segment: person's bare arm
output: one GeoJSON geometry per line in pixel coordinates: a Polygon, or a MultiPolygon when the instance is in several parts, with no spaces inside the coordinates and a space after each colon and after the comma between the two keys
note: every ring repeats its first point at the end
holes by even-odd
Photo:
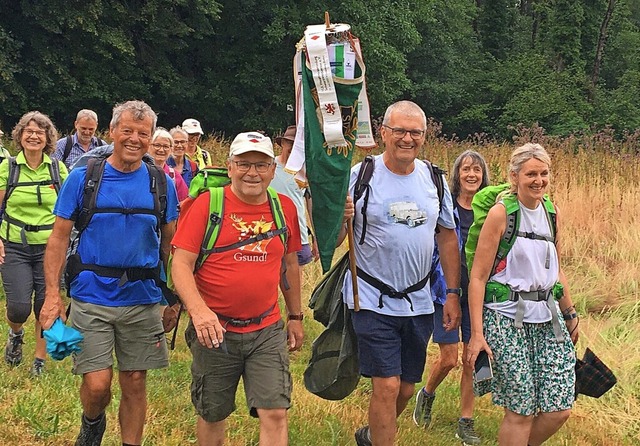
{"type": "Polygon", "coordinates": [[[337,241],[336,246],[340,246],[343,242],[346,237],[347,233],[347,221],[353,219],[355,215],[355,205],[350,195],[347,195],[345,203],[345,208],[343,216],[343,224],[339,233],[337,241]]]}
{"type": "MultiPolygon", "coordinates": [[[[439,225],[439,230],[436,235],[436,238],[440,255],[440,259],[447,287],[453,289],[458,289],[460,281],[460,256],[458,248],[458,241],[455,229],[451,229],[445,228],[439,225]]],[[[457,330],[461,322],[460,294],[448,293],[446,297],[446,301],[443,308],[443,321],[434,321],[434,323],[442,323],[446,331],[457,330]]]]}
{"type": "Polygon", "coordinates": [[[50,328],[57,318],[61,317],[63,321],[66,321],[66,309],[63,301],[60,295],[60,280],[65,262],[71,231],[75,222],[60,217],[56,217],[51,235],[48,240],[44,256],[45,292],[45,300],[42,307],[39,318],[43,330],[50,328]]]}
{"type": "MultiPolygon", "coordinates": [[[[286,271],[286,279],[289,286],[287,290],[282,278],[280,282],[280,288],[283,294],[288,314],[295,315],[302,314],[301,299],[300,277],[297,253],[293,252],[285,255],[286,271]]],[[[290,351],[299,350],[302,346],[304,335],[302,320],[288,320],[287,325],[287,330],[289,346],[290,351]]]]}
{"type": "MultiPolygon", "coordinates": [[[[564,295],[559,301],[560,310],[564,316],[569,316],[577,313],[570,294],[568,281],[563,271],[561,264],[561,250],[562,244],[561,233],[561,222],[559,210],[556,205],[556,246],[559,268],[559,281],[563,286],[564,295]]],[[[572,341],[575,346],[579,338],[579,319],[577,317],[565,321],[568,330],[572,341]]]]}
{"type": "Polygon", "coordinates": [[[471,338],[467,350],[467,363],[473,365],[478,354],[481,350],[485,350],[493,358],[492,352],[485,340],[483,332],[483,309],[486,284],[490,276],[500,240],[506,228],[506,211],[503,205],[495,205],[489,212],[480,233],[475,253],[472,269],[470,273],[469,292],[469,307],[471,323],[471,338]]]}
{"type": "Polygon", "coordinates": [[[208,348],[217,347],[223,342],[225,331],[220,322],[217,316],[206,304],[198,291],[193,273],[198,254],[190,252],[180,248],[176,248],[173,254],[171,270],[172,277],[178,294],[181,300],[188,311],[195,329],[199,342],[208,348]]]}
{"type": "Polygon", "coordinates": [[[176,221],[172,221],[165,224],[161,226],[160,252],[160,256],[166,271],[168,265],[168,261],[171,250],[171,241],[175,233],[176,227],[176,221]]]}

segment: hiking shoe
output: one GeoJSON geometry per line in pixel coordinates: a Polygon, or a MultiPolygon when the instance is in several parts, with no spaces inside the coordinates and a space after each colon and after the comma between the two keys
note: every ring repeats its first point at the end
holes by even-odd
{"type": "Polygon", "coordinates": [[[35,358],[32,365],[30,372],[33,377],[37,377],[41,376],[44,371],[45,361],[46,360],[39,358],[35,358]]]}
{"type": "Polygon", "coordinates": [[[418,393],[416,397],[416,404],[415,408],[413,412],[413,420],[416,425],[420,427],[428,428],[431,424],[432,412],[432,406],[436,396],[435,395],[428,395],[423,388],[418,393]]]}
{"type": "Polygon", "coordinates": [[[469,418],[460,418],[458,422],[458,426],[456,434],[456,438],[462,441],[463,446],[472,446],[481,444],[481,440],[477,433],[475,432],[474,427],[474,420],[469,418]]]}
{"type": "Polygon", "coordinates": [[[18,333],[14,333],[10,328],[9,330],[9,334],[5,350],[5,362],[11,366],[16,366],[21,363],[22,359],[22,349],[24,330],[20,330],[18,333]]]}
{"type": "Polygon", "coordinates": [[[364,426],[355,431],[355,441],[358,446],[372,446],[372,444],[369,426],[364,426]]]}
{"type": "Polygon", "coordinates": [[[106,428],[106,417],[104,412],[95,420],[90,422],[83,413],[82,420],[81,429],[74,446],[101,446],[102,438],[106,428]]]}

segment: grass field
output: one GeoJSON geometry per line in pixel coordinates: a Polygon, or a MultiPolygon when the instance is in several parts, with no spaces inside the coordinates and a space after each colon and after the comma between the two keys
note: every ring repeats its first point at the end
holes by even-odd
{"type": "MultiPolygon", "coordinates": [[[[611,446],[640,444],[640,234],[637,224],[640,213],[640,172],[637,141],[618,144],[608,140],[552,140],[540,135],[520,135],[528,139],[540,138],[553,155],[552,197],[562,211],[564,268],[570,280],[572,294],[581,315],[581,338],[577,348],[580,356],[588,345],[615,371],[619,381],[613,390],[598,400],[580,396],[570,420],[547,445],[594,445],[611,446]]],[[[48,360],[45,375],[35,380],[28,375],[33,352],[33,333],[27,332],[24,363],[13,370],[0,362],[0,439],[4,445],[72,445],[78,432],[81,409],[78,396],[79,378],[70,374],[70,358],[60,362],[48,360]]],[[[370,386],[364,378],[353,395],[340,402],[324,401],[307,392],[302,382],[302,375],[309,358],[311,342],[323,328],[310,317],[310,311],[306,310],[306,341],[303,350],[292,356],[292,372],[295,383],[292,408],[290,412],[290,444],[295,445],[352,445],[354,430],[365,423],[370,386]]],[[[151,372],[148,379],[149,404],[144,445],[172,445],[195,444],[195,415],[189,398],[190,356],[181,335],[176,350],[171,352],[169,369],[151,372]]],[[[428,431],[415,428],[408,409],[399,419],[398,445],[457,445],[453,436],[459,409],[457,387],[460,371],[456,368],[438,390],[432,426],[428,431]]],[[[446,140],[435,134],[429,141],[428,157],[440,165],[450,167],[458,153],[474,146],[487,157],[495,182],[505,178],[504,170],[513,145],[483,144],[446,140]]],[[[237,401],[238,410],[228,420],[227,445],[258,445],[258,422],[247,415],[243,394],[239,391],[237,401]]],[[[486,396],[477,400],[476,425],[485,445],[494,445],[502,412],[486,396]]],[[[117,410],[119,391],[115,385],[113,401],[107,412],[108,422],[104,445],[118,445],[117,410]]],[[[312,265],[305,270],[304,303],[320,276],[319,265],[312,265]]],[[[214,152],[214,159],[225,159],[219,142],[209,142],[207,148],[214,152]]],[[[437,348],[430,346],[430,362],[434,359],[437,348]]],[[[7,333],[5,321],[0,323],[0,333],[7,333]]]]}

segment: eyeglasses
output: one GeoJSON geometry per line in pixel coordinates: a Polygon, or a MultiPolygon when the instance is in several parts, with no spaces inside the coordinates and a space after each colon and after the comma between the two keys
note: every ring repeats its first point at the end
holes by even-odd
{"type": "Polygon", "coordinates": [[[38,137],[42,137],[45,136],[46,132],[44,130],[40,130],[26,129],[25,127],[24,132],[27,137],[32,136],[34,135],[38,137]]]}
{"type": "Polygon", "coordinates": [[[174,146],[182,145],[186,145],[188,141],[186,140],[174,140],[174,146]]]}
{"type": "Polygon", "coordinates": [[[201,135],[197,133],[193,134],[191,134],[188,136],[188,140],[191,141],[195,141],[199,140],[199,139],[201,135]]]}
{"type": "Polygon", "coordinates": [[[246,172],[250,170],[251,166],[254,166],[256,171],[259,173],[266,173],[272,165],[274,163],[264,162],[255,162],[255,163],[244,161],[233,161],[235,164],[239,172],[246,172]]]}
{"type": "Polygon", "coordinates": [[[169,145],[156,144],[152,144],[153,147],[157,149],[162,150],[168,151],[171,150],[171,146],[169,145]]]}
{"type": "Polygon", "coordinates": [[[420,139],[425,133],[425,131],[416,129],[408,130],[407,129],[391,127],[383,124],[383,127],[388,128],[391,132],[392,136],[398,139],[402,139],[408,132],[412,139],[420,139]]]}

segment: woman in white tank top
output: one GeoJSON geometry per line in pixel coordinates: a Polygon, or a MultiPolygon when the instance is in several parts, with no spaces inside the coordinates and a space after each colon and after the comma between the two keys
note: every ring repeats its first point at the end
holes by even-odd
{"type": "Polygon", "coordinates": [[[504,204],[499,201],[489,212],[480,234],[472,269],[470,273],[469,300],[472,333],[466,360],[472,365],[481,350],[485,350],[493,360],[493,378],[490,385],[494,404],[504,407],[505,413],[498,435],[498,445],[538,446],[558,431],[568,418],[574,401],[575,377],[575,354],[574,345],[578,337],[578,319],[568,291],[567,281],[560,266],[559,234],[561,233],[557,207],[555,237],[542,200],[549,186],[551,160],[544,148],[538,144],[526,144],[513,151],[509,168],[510,192],[516,195],[520,209],[520,224],[516,231],[537,234],[534,238],[517,237],[503,264],[493,271],[496,252],[507,225],[507,214],[504,204]],[[485,288],[488,280],[505,285],[513,292],[545,294],[558,281],[564,286],[564,296],[556,302],[534,301],[484,303],[485,288]]]}

